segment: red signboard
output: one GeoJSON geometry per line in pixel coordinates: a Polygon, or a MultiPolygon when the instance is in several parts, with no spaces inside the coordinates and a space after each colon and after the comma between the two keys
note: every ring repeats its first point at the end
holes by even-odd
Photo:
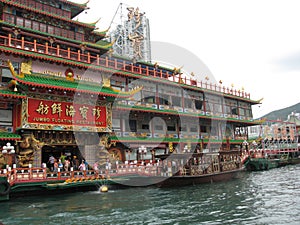
{"type": "Polygon", "coordinates": [[[106,118],[107,116],[107,111],[106,106],[100,106],[85,104],[78,104],[71,102],[66,102],[43,100],[28,98],[28,123],[50,124],[55,125],[73,125],[84,126],[107,127],[107,122],[106,118]]]}

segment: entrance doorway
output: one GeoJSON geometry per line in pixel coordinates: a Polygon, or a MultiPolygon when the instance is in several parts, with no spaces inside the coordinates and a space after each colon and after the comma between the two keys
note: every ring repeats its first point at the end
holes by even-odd
{"type": "Polygon", "coordinates": [[[58,160],[61,156],[62,155],[66,155],[67,159],[68,157],[70,161],[74,158],[72,157],[75,156],[81,161],[83,157],[82,156],[79,150],[77,145],[67,145],[69,146],[63,145],[47,145],[42,148],[42,163],[46,163],[48,168],[49,168],[49,163],[48,165],[49,158],[51,155],[56,159],[58,160]]]}

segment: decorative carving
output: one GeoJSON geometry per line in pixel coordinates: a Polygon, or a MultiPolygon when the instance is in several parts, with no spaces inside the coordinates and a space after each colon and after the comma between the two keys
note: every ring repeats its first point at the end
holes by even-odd
{"type": "Polygon", "coordinates": [[[1,152],[0,153],[0,169],[4,167],[6,164],[6,162],[5,158],[1,152]]]}
{"type": "Polygon", "coordinates": [[[72,69],[68,68],[65,72],[66,79],[72,81],[74,81],[74,73],[72,69]]]}
{"type": "Polygon", "coordinates": [[[29,62],[22,62],[21,65],[21,74],[31,74],[32,68],[32,61],[27,61],[29,62]]]}
{"type": "Polygon", "coordinates": [[[23,140],[20,144],[20,151],[18,155],[17,156],[19,166],[24,167],[28,167],[30,163],[31,164],[34,164],[34,166],[40,166],[41,164],[41,150],[44,145],[44,143],[36,139],[33,134],[28,134],[23,136],[23,140]]]}
{"type": "Polygon", "coordinates": [[[100,139],[99,146],[101,146],[105,148],[105,149],[109,149],[111,146],[115,146],[116,144],[115,142],[111,142],[111,140],[109,136],[110,135],[102,135],[100,139]]]}

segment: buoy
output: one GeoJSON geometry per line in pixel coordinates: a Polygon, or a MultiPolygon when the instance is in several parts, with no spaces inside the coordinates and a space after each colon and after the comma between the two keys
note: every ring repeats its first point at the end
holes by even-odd
{"type": "Polygon", "coordinates": [[[100,188],[100,192],[108,192],[108,186],[104,185],[103,184],[100,188]]]}

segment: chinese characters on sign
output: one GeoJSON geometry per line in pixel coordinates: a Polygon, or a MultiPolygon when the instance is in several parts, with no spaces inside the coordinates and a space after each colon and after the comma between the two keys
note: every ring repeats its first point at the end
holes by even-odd
{"type": "Polygon", "coordinates": [[[31,123],[52,124],[63,125],[73,125],[88,126],[105,127],[107,126],[106,121],[106,106],[97,106],[85,104],[77,104],[70,102],[63,102],[43,100],[34,99],[28,98],[28,122],[31,123]]]}
{"type": "Polygon", "coordinates": [[[144,39],[144,37],[142,33],[140,33],[139,29],[141,26],[141,22],[142,16],[145,14],[139,12],[139,8],[134,9],[133,7],[128,7],[127,10],[129,11],[128,14],[128,22],[133,21],[135,22],[135,26],[133,30],[133,33],[129,34],[128,37],[129,40],[132,41],[132,45],[134,53],[134,57],[138,59],[142,58],[141,48],[142,42],[144,39]]]}

